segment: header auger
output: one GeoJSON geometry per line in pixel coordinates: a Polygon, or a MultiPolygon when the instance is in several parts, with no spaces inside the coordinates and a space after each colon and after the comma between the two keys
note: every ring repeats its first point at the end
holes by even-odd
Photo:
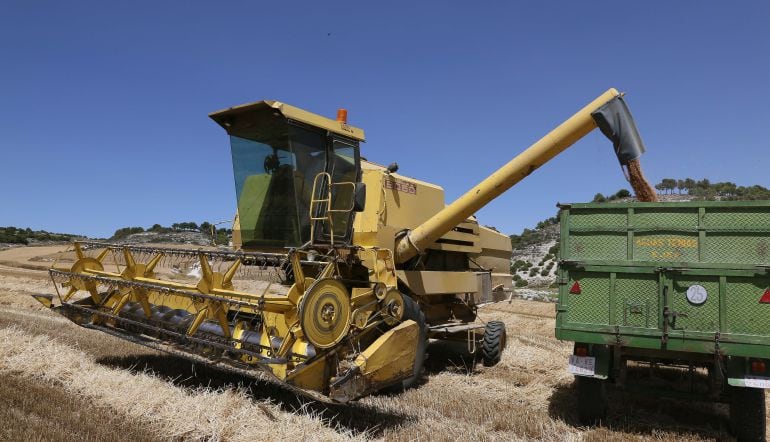
{"type": "Polygon", "coordinates": [[[473,213],[597,126],[613,140],[621,164],[636,160],[644,148],[619,93],[612,88],[451,205],[445,206],[442,189],[362,159],[358,150],[365,133],[347,124],[345,111],[334,121],[276,101],[260,101],[210,114],[230,135],[237,201],[233,241],[236,250],[170,248],[79,242],[50,271],[58,295],[35,297],[78,324],[182,356],[246,373],[262,370],[297,391],[318,399],[346,402],[390,386],[409,387],[420,379],[428,338],[454,340],[465,344],[489,366],[498,362],[505,344],[505,328],[501,322],[477,323],[477,304],[506,296],[511,289],[509,237],[477,223],[473,213]],[[630,141],[617,135],[637,134],[630,141]]]}

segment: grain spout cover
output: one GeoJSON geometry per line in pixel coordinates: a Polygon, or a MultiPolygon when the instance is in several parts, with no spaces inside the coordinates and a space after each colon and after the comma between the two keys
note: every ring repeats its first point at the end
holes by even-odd
{"type": "Polygon", "coordinates": [[[633,118],[625,102],[620,95],[609,101],[591,114],[602,133],[612,141],[616,154],[621,165],[628,165],[629,162],[639,158],[646,150],[633,118]]]}

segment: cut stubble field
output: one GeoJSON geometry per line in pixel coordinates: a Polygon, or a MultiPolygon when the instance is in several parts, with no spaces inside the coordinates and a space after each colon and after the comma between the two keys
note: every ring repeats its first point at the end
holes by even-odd
{"type": "Polygon", "coordinates": [[[508,345],[501,362],[493,368],[476,365],[455,346],[439,342],[431,343],[424,382],[417,388],[398,394],[377,394],[347,405],[332,406],[301,398],[277,384],[210,368],[76,326],[43,308],[28,295],[53,292],[45,271],[34,268],[34,257],[52,252],[41,249],[37,255],[30,251],[0,252],[0,439],[7,440],[325,440],[673,440],[729,440],[726,407],[718,405],[636,396],[615,390],[610,393],[610,414],[604,427],[584,428],[577,421],[573,380],[564,367],[572,345],[554,339],[554,304],[517,300],[486,305],[480,312],[482,320],[504,320],[508,331],[508,345]]]}

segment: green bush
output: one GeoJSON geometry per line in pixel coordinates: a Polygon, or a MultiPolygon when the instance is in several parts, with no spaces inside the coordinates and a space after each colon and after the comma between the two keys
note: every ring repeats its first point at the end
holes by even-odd
{"type": "Polygon", "coordinates": [[[528,282],[529,281],[521,279],[523,280],[516,281],[515,286],[516,287],[524,287],[528,285],[528,282]]]}
{"type": "Polygon", "coordinates": [[[559,247],[559,243],[557,243],[549,249],[548,253],[553,256],[556,257],[558,257],[559,252],[560,248],[559,247]]]}
{"type": "Polygon", "coordinates": [[[172,231],[172,229],[168,227],[165,227],[159,224],[155,224],[146,231],[150,232],[159,233],[167,233],[172,231]]]}
{"type": "Polygon", "coordinates": [[[521,269],[526,265],[525,261],[521,260],[516,260],[511,266],[511,272],[513,273],[521,269]]]}
{"type": "Polygon", "coordinates": [[[19,228],[10,226],[8,227],[0,227],[0,243],[22,244],[26,245],[30,243],[31,240],[36,241],[71,241],[75,235],[51,233],[43,230],[39,231],[34,231],[29,228],[19,228]]]}
{"type": "Polygon", "coordinates": [[[540,270],[539,267],[532,267],[529,272],[529,276],[532,277],[536,275],[539,271],[540,270]]]}
{"type": "Polygon", "coordinates": [[[228,244],[231,239],[232,235],[232,230],[230,229],[217,229],[216,232],[216,243],[219,245],[228,245],[228,244]]]}
{"type": "Polygon", "coordinates": [[[514,274],[512,277],[513,281],[517,282],[522,280],[522,277],[519,275],[518,274],[514,274]]]}
{"type": "Polygon", "coordinates": [[[543,269],[540,273],[541,276],[545,277],[549,275],[550,273],[550,268],[545,268],[547,269],[543,269]]]}
{"type": "Polygon", "coordinates": [[[144,228],[140,227],[124,227],[116,230],[112,238],[113,239],[121,239],[126,237],[132,234],[145,232],[144,228]]]}

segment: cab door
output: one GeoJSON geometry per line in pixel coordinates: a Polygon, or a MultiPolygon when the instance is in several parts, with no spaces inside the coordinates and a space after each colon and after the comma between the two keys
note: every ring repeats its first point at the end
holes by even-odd
{"type": "Polygon", "coordinates": [[[335,135],[329,137],[327,168],[326,172],[331,179],[331,183],[328,183],[328,178],[324,177],[316,188],[316,200],[330,199],[328,206],[321,204],[316,204],[314,217],[316,221],[314,242],[326,244],[349,244],[352,238],[352,230],[354,211],[354,201],[356,185],[361,179],[359,148],[358,142],[335,135]]]}

